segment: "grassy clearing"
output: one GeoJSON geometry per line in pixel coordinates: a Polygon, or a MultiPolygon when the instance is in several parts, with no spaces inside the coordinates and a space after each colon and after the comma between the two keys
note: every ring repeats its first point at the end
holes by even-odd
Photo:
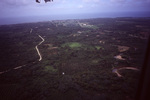
{"type": "Polygon", "coordinates": [[[97,50],[104,49],[103,47],[99,46],[95,46],[95,47],[97,50]]]}
{"type": "Polygon", "coordinates": [[[94,25],[90,28],[97,30],[95,29],[99,29],[100,28],[94,25]]]}
{"type": "Polygon", "coordinates": [[[92,59],[92,64],[98,64],[99,60],[100,59],[94,59],[93,61],[92,59]]]}
{"type": "Polygon", "coordinates": [[[62,44],[62,47],[69,47],[73,49],[75,48],[79,48],[83,45],[77,42],[70,42],[68,43],[62,44]]]}
{"type": "Polygon", "coordinates": [[[46,66],[44,69],[44,71],[49,72],[57,72],[57,69],[55,69],[51,66],[46,66]]]}

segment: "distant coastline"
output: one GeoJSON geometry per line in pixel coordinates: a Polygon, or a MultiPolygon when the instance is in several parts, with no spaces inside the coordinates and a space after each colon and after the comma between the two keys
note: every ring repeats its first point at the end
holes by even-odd
{"type": "Polygon", "coordinates": [[[35,16],[19,17],[15,17],[11,18],[13,17],[9,18],[10,17],[4,18],[0,18],[0,25],[18,24],[23,23],[39,22],[45,21],[58,20],[73,19],[81,19],[96,18],[108,18],[123,17],[150,17],[150,12],[110,12],[112,13],[108,12],[106,13],[105,11],[105,13],[101,13],[89,14],[72,14],[68,15],[70,14],[62,15],[51,15],[35,16]]]}

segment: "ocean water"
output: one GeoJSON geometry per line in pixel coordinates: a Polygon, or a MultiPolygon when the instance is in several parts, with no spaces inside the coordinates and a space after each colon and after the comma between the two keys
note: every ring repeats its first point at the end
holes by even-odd
{"type": "Polygon", "coordinates": [[[110,13],[106,12],[108,13],[103,13],[87,14],[73,14],[59,15],[55,15],[39,16],[33,16],[19,17],[15,17],[11,18],[13,17],[8,18],[10,17],[4,18],[0,18],[0,25],[16,24],[23,23],[39,22],[45,21],[58,20],[73,19],[81,19],[96,18],[108,18],[123,17],[150,17],[150,12],[108,12],[110,13]]]}

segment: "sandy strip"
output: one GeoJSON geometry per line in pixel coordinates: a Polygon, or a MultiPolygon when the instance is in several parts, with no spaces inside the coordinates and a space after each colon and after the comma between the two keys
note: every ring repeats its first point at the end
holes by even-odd
{"type": "Polygon", "coordinates": [[[33,28],[32,30],[31,28],[30,33],[32,33],[33,28]]]}
{"type": "Polygon", "coordinates": [[[0,74],[2,74],[8,72],[7,69],[6,71],[0,72],[0,74]]]}
{"type": "Polygon", "coordinates": [[[123,58],[122,58],[121,54],[118,55],[113,57],[116,59],[123,60],[127,60],[123,58]]]}
{"type": "MultiPolygon", "coordinates": [[[[35,46],[35,47],[40,58],[39,59],[40,62],[42,59],[41,53],[39,51],[38,46],[40,45],[45,41],[44,38],[39,35],[38,35],[42,40],[39,44],[35,46]]],[[[23,65],[13,68],[15,70],[19,69],[27,65],[23,65]]],[[[1,74],[5,73],[11,70],[8,70],[0,72],[0,74],[1,74]]],[[[32,30],[31,28],[30,33],[32,33],[33,28],[32,30]]],[[[33,62],[31,63],[35,63],[37,62],[33,62]]]]}
{"type": "Polygon", "coordinates": [[[45,41],[44,38],[39,35],[38,35],[42,40],[39,44],[35,46],[35,47],[40,58],[39,59],[40,62],[42,59],[41,53],[39,51],[38,46],[40,45],[45,41]]]}
{"type": "Polygon", "coordinates": [[[21,68],[27,65],[21,65],[23,66],[19,66],[14,68],[12,68],[16,70],[21,68]]]}
{"type": "Polygon", "coordinates": [[[117,74],[118,77],[123,77],[119,72],[119,70],[128,69],[132,70],[139,71],[139,69],[132,67],[123,67],[119,68],[114,68],[112,71],[112,72],[117,74]]]}

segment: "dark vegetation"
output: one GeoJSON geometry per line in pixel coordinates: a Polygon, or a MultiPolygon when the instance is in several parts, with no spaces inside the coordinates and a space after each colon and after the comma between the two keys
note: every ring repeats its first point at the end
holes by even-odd
{"type": "Polygon", "coordinates": [[[120,78],[114,73],[112,73],[112,68],[121,67],[133,67],[141,69],[144,57],[145,48],[150,31],[150,19],[146,18],[99,18],[97,19],[73,20],[63,20],[44,22],[23,24],[0,26],[0,72],[4,71],[9,70],[9,71],[0,75],[0,96],[1,100],[133,100],[136,92],[140,71],[126,70],[121,70],[120,73],[124,76],[120,78]],[[41,62],[38,61],[39,57],[34,47],[41,41],[37,34],[41,35],[46,41],[40,45],[39,48],[43,58],[41,62]],[[123,52],[118,52],[118,46],[127,46],[131,49],[123,52]],[[120,53],[125,60],[118,60],[113,57],[119,55],[120,53]],[[16,70],[14,68],[22,65],[26,66],[16,70]],[[31,28],[33,30],[30,34],[31,28]]]}

